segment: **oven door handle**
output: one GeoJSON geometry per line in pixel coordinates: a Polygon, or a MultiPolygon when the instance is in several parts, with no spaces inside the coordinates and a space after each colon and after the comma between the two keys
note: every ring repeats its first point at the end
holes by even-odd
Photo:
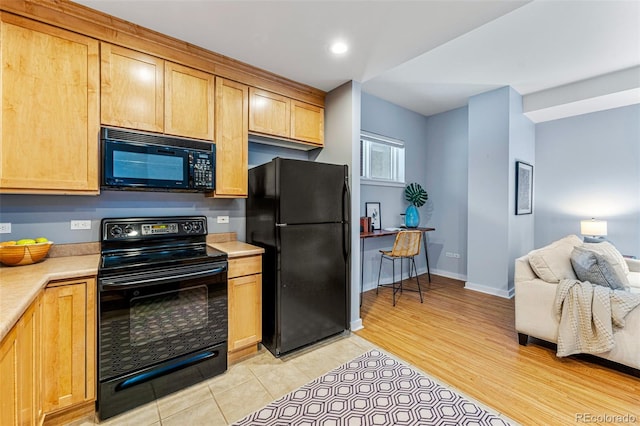
{"type": "Polygon", "coordinates": [[[217,268],[201,271],[186,273],[168,275],[164,275],[160,277],[142,279],[140,280],[132,280],[125,278],[116,280],[102,279],[100,283],[100,291],[108,290],[137,287],[159,284],[159,283],[179,280],[185,278],[194,278],[211,276],[216,275],[226,270],[226,267],[217,267],[217,268]]]}

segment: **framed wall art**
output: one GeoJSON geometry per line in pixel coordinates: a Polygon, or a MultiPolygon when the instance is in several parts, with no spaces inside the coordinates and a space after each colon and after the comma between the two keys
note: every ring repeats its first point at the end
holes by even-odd
{"type": "Polygon", "coordinates": [[[533,209],[533,166],[524,162],[518,161],[516,163],[516,200],[515,207],[516,211],[515,214],[518,215],[531,214],[533,209]]]}
{"type": "Polygon", "coordinates": [[[365,202],[366,217],[371,217],[372,229],[375,230],[381,230],[381,219],[380,206],[380,202],[365,202]]]}

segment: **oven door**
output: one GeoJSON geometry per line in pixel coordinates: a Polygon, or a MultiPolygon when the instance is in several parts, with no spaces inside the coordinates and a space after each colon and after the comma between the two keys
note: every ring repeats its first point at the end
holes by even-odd
{"type": "Polygon", "coordinates": [[[99,281],[98,365],[99,373],[99,393],[98,400],[100,417],[104,419],[151,400],[225,371],[227,366],[227,261],[204,265],[195,265],[141,273],[129,273],[124,276],[100,276],[99,281]]]}

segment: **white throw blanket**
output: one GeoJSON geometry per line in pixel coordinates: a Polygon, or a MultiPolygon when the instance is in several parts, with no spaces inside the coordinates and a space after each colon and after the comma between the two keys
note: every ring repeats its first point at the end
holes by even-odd
{"type": "Polygon", "coordinates": [[[640,304],[640,294],[633,294],[626,291],[618,290],[573,279],[563,279],[558,285],[555,298],[554,309],[559,321],[557,356],[563,357],[579,353],[596,354],[609,351],[614,347],[614,329],[624,328],[624,318],[630,311],[640,304]]]}

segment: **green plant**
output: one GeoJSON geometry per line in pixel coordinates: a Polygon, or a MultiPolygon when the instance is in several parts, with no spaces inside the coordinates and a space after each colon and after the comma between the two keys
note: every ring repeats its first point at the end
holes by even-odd
{"type": "Polygon", "coordinates": [[[424,205],[428,198],[427,192],[422,188],[420,184],[416,183],[411,183],[405,187],[405,199],[409,202],[416,207],[420,207],[424,205]]]}

